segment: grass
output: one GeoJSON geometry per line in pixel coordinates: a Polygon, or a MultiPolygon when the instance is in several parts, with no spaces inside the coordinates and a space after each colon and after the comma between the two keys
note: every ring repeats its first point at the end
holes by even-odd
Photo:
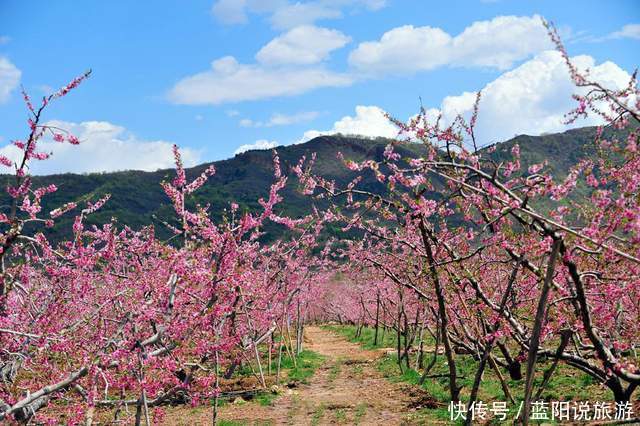
{"type": "Polygon", "coordinates": [[[276,398],[279,396],[275,393],[271,392],[262,392],[258,394],[257,394],[255,398],[254,399],[259,405],[264,406],[271,406],[276,398]]]}
{"type": "Polygon", "coordinates": [[[363,366],[360,364],[354,364],[352,370],[354,375],[359,377],[360,376],[363,374],[363,366]]]}
{"type": "Polygon", "coordinates": [[[343,409],[338,409],[336,410],[335,410],[334,414],[336,422],[341,423],[347,422],[346,421],[346,411],[343,409]]]}
{"type": "Polygon", "coordinates": [[[337,333],[343,336],[350,342],[360,344],[365,349],[372,349],[388,347],[395,347],[396,343],[396,336],[395,332],[389,330],[383,335],[382,328],[379,329],[378,339],[378,343],[374,345],[375,329],[367,327],[363,328],[359,337],[355,337],[356,331],[356,326],[350,325],[328,325],[322,327],[325,329],[337,333]]]}
{"type": "MultiPolygon", "coordinates": [[[[294,366],[293,361],[287,357],[283,357],[281,364],[281,368],[287,371],[287,377],[289,381],[296,381],[307,384],[310,377],[312,377],[315,372],[325,359],[322,355],[308,350],[303,350],[296,360],[296,366],[294,366]]],[[[274,361],[273,372],[277,367],[277,360],[274,361]]]]}
{"type": "Polygon", "coordinates": [[[218,423],[219,426],[243,426],[247,425],[247,422],[232,420],[219,420],[218,423]]]}
{"type": "MultiPolygon", "coordinates": [[[[304,349],[296,359],[297,366],[294,366],[293,360],[284,352],[281,362],[281,370],[287,373],[287,378],[291,381],[299,381],[303,383],[307,383],[308,378],[312,376],[318,367],[324,359],[320,354],[304,349]]],[[[253,376],[257,373],[248,364],[244,364],[234,373],[238,376],[253,376]]],[[[275,374],[278,362],[277,357],[272,358],[271,371],[275,374]]],[[[267,368],[266,361],[266,354],[263,357],[263,370],[266,374],[267,368]]],[[[274,339],[276,342],[280,340],[279,336],[278,338],[274,339]]]]}
{"type": "Polygon", "coordinates": [[[326,408],[324,404],[320,404],[322,405],[318,406],[312,415],[311,420],[311,424],[313,425],[317,425],[323,417],[326,410],[326,408]]]}
{"type": "Polygon", "coordinates": [[[243,377],[248,377],[252,376],[257,372],[254,370],[252,370],[251,366],[245,363],[244,363],[239,367],[238,367],[234,373],[236,376],[243,377]]]}
{"type": "MultiPolygon", "coordinates": [[[[440,420],[449,420],[449,413],[447,409],[449,400],[449,392],[446,386],[441,379],[431,379],[425,381],[422,387],[433,397],[438,401],[443,403],[444,408],[428,409],[421,410],[420,417],[427,415],[432,418],[440,420]]],[[[377,369],[382,373],[384,377],[393,382],[402,382],[414,385],[419,386],[420,374],[414,369],[405,369],[403,373],[400,373],[397,362],[397,355],[393,354],[382,358],[377,365],[377,369]]]]}
{"type": "Polygon", "coordinates": [[[354,424],[358,425],[362,419],[363,419],[366,414],[367,410],[368,407],[366,403],[360,403],[356,408],[354,416],[354,424]]]}
{"type": "MultiPolygon", "coordinates": [[[[542,395],[542,399],[549,401],[612,401],[613,397],[607,389],[601,386],[590,376],[566,365],[560,364],[542,395]]],[[[448,384],[448,369],[445,355],[438,355],[435,365],[429,374],[442,377],[428,378],[421,387],[442,405],[434,409],[423,409],[411,414],[412,420],[425,422],[434,421],[450,421],[448,406],[450,399],[448,384]]],[[[326,328],[343,336],[352,342],[361,344],[363,348],[389,347],[396,348],[396,334],[387,332],[378,345],[373,345],[373,329],[367,328],[363,329],[359,337],[355,337],[356,326],[327,326],[326,328]]],[[[402,382],[419,386],[420,372],[404,367],[402,374],[398,366],[396,354],[389,354],[378,361],[377,368],[385,378],[393,382],[402,382]]],[[[507,400],[495,372],[487,366],[479,389],[478,400],[488,403],[507,400]]],[[[456,364],[458,371],[458,385],[463,385],[461,396],[463,400],[468,398],[478,363],[470,355],[456,355],[456,364]]],[[[514,415],[523,397],[524,380],[516,381],[510,380],[508,374],[502,371],[516,401],[516,406],[509,405],[512,411],[510,415],[514,415]]],[[[546,362],[538,362],[536,369],[535,390],[542,379],[544,370],[550,365],[546,362]]],[[[426,353],[425,364],[430,362],[432,354],[426,353]]],[[[414,357],[409,364],[413,365],[414,357]]],[[[425,346],[431,346],[426,341],[425,346]]]]}
{"type": "Polygon", "coordinates": [[[296,414],[300,409],[300,404],[301,402],[299,396],[294,394],[293,396],[292,394],[292,405],[288,412],[287,413],[287,417],[289,421],[289,423],[292,423],[293,419],[296,414]]]}
{"type": "MultiPolygon", "coordinates": [[[[325,358],[317,353],[304,349],[296,359],[296,366],[294,366],[293,360],[284,354],[281,363],[281,370],[288,381],[305,383],[308,383],[309,378],[312,377],[325,358]]],[[[256,403],[262,406],[272,406],[279,395],[273,392],[265,390],[257,393],[253,399],[246,403],[256,403]]],[[[295,395],[292,396],[293,405],[288,415],[292,418],[299,409],[299,398],[295,395]]],[[[220,425],[229,426],[234,426],[248,424],[240,422],[228,420],[220,420],[220,425]]],[[[248,366],[244,366],[235,373],[240,376],[253,374],[248,366]]],[[[277,359],[272,362],[272,371],[274,375],[277,368],[277,359]]]]}
{"type": "Polygon", "coordinates": [[[327,379],[329,383],[333,383],[340,373],[341,371],[341,362],[337,361],[331,368],[328,374],[328,375],[327,379]]]}

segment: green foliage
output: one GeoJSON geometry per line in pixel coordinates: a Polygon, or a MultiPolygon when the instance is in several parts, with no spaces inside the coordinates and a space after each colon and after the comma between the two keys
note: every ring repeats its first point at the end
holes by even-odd
{"type": "MultiPolygon", "coordinates": [[[[172,180],[175,174],[173,170],[166,169],[153,172],[127,171],[110,173],[64,174],[34,177],[34,187],[54,183],[60,190],[43,199],[43,212],[48,212],[68,202],[79,202],[82,209],[86,201],[94,200],[111,193],[111,199],[102,209],[86,219],[87,225],[107,223],[113,218],[121,225],[127,225],[136,229],[152,223],[159,238],[169,238],[172,234],[160,221],[166,221],[175,225],[172,208],[160,185],[163,180],[172,180]]],[[[194,194],[189,204],[209,205],[211,215],[216,221],[225,215],[231,201],[238,203],[241,210],[260,209],[259,199],[268,196],[270,186],[273,181],[272,151],[247,151],[227,160],[215,162],[216,174],[194,194]]],[[[284,173],[291,175],[290,167],[297,164],[300,158],[305,155],[309,158],[313,152],[317,153],[316,169],[318,173],[343,185],[356,176],[335,158],[338,150],[348,158],[359,160],[370,158],[382,159],[384,148],[388,141],[383,139],[375,140],[338,136],[323,136],[306,143],[277,148],[284,173]]],[[[285,201],[276,207],[276,213],[298,217],[310,212],[312,208],[309,198],[297,192],[297,180],[292,176],[282,194],[285,201]]],[[[68,213],[57,220],[55,228],[44,230],[48,237],[55,241],[70,237],[74,213],[68,213]]],[[[286,232],[285,227],[271,223],[265,229],[268,235],[267,239],[274,239],[286,232]]],[[[188,180],[200,175],[210,163],[186,169],[188,180]]],[[[372,179],[365,186],[381,192],[385,187],[372,179]]],[[[0,196],[0,205],[10,206],[11,199],[4,191],[0,196]]],[[[0,184],[6,185],[12,183],[14,177],[0,174],[0,184]]],[[[411,150],[402,148],[402,153],[411,154],[411,150]]],[[[338,236],[341,231],[337,228],[331,231],[338,236]]],[[[323,203],[315,203],[319,207],[323,207],[323,203]]]]}
{"type": "Polygon", "coordinates": [[[356,410],[354,416],[354,424],[358,425],[363,418],[366,414],[367,410],[368,407],[366,403],[360,403],[356,408],[356,410]]]}
{"type": "MultiPolygon", "coordinates": [[[[293,361],[283,353],[283,357],[281,361],[281,368],[289,381],[297,381],[303,383],[308,383],[308,379],[313,375],[325,359],[324,357],[317,353],[309,350],[303,350],[296,359],[297,367],[294,367],[293,361]]],[[[279,396],[278,394],[265,390],[257,393],[254,398],[246,403],[256,403],[262,406],[272,406],[279,396]]],[[[220,420],[218,424],[230,426],[244,425],[249,423],[232,420],[220,420]]],[[[253,375],[249,366],[244,366],[234,374],[241,376],[253,375]]],[[[292,395],[293,407],[289,415],[293,415],[298,408],[299,401],[297,395],[292,395]]],[[[277,359],[272,362],[272,371],[275,372],[277,367],[277,359]]],[[[220,407],[227,402],[221,398],[218,403],[220,407]]],[[[251,424],[262,424],[257,422],[251,424]]]]}
{"type": "Polygon", "coordinates": [[[344,409],[338,409],[336,410],[335,410],[334,414],[336,422],[341,423],[345,422],[346,420],[346,413],[344,409]]]}
{"type": "Polygon", "coordinates": [[[257,394],[255,398],[255,400],[259,405],[264,406],[271,406],[275,400],[279,396],[275,393],[271,392],[262,392],[258,394],[257,394]]]}
{"type": "Polygon", "coordinates": [[[338,361],[330,368],[329,373],[327,378],[329,383],[332,383],[337,378],[341,371],[341,363],[338,361]]]}
{"type": "Polygon", "coordinates": [[[380,327],[378,335],[378,344],[374,346],[375,328],[363,327],[360,336],[356,337],[357,326],[351,325],[342,325],[338,326],[328,325],[327,326],[323,326],[323,328],[341,335],[351,342],[360,344],[364,349],[372,349],[390,347],[395,347],[396,345],[397,339],[395,331],[389,329],[383,336],[382,327],[380,327]]]}
{"type": "MultiPolygon", "coordinates": [[[[590,376],[566,365],[560,363],[542,394],[542,398],[548,401],[574,400],[579,401],[612,401],[612,396],[608,390],[600,385],[590,376]]],[[[448,369],[445,355],[438,355],[433,368],[422,386],[442,406],[431,409],[422,409],[411,415],[412,419],[426,422],[449,421],[450,415],[447,408],[450,400],[450,393],[448,387],[448,369]]],[[[400,382],[419,386],[421,373],[411,368],[404,368],[402,373],[398,366],[396,353],[381,357],[376,366],[383,376],[392,382],[400,382]]],[[[506,401],[499,379],[491,368],[487,366],[479,389],[478,400],[485,402],[506,401]]],[[[470,355],[457,355],[456,360],[459,382],[463,387],[461,394],[462,399],[468,398],[478,363],[470,355]]],[[[364,347],[372,348],[372,329],[364,328],[359,338],[355,337],[356,327],[348,325],[325,326],[325,328],[345,336],[349,341],[360,344],[364,347]]],[[[507,373],[503,372],[517,405],[523,398],[524,381],[509,380],[507,373]]],[[[536,364],[536,378],[534,382],[534,390],[541,383],[544,372],[550,365],[550,361],[541,361],[536,364]]],[[[395,333],[387,333],[383,347],[395,347],[395,333]]],[[[425,353],[425,363],[430,363],[433,353],[425,353]]],[[[425,346],[432,346],[433,342],[425,342],[425,346]]],[[[411,365],[414,365],[415,358],[411,358],[411,365]]]]}
{"type": "Polygon", "coordinates": [[[322,355],[308,350],[304,350],[300,354],[296,361],[298,366],[293,366],[292,360],[288,358],[283,358],[282,363],[282,368],[289,369],[287,378],[291,381],[297,381],[307,384],[308,380],[315,372],[325,359],[322,355]]]}
{"type": "Polygon", "coordinates": [[[247,422],[242,421],[230,420],[219,420],[218,423],[219,426],[243,426],[247,425],[247,422]]]}
{"type": "Polygon", "coordinates": [[[318,425],[320,421],[323,417],[326,410],[326,408],[323,403],[321,405],[317,407],[315,411],[313,413],[311,419],[311,425],[318,425]]]}
{"type": "MultiPolygon", "coordinates": [[[[43,212],[48,212],[68,202],[79,202],[81,209],[86,201],[95,200],[108,193],[112,195],[108,203],[100,210],[86,219],[87,225],[108,223],[113,219],[120,226],[128,225],[135,230],[152,223],[159,238],[166,239],[173,235],[162,223],[162,220],[175,225],[172,208],[160,185],[162,180],[171,180],[175,174],[172,170],[165,169],[153,172],[127,171],[110,173],[64,174],[34,177],[34,187],[54,183],[60,190],[43,198],[43,212]]],[[[338,151],[346,158],[358,161],[366,159],[382,160],[385,146],[390,142],[387,138],[369,139],[336,135],[318,137],[306,143],[277,148],[284,171],[290,178],[283,193],[284,201],[276,207],[276,213],[296,217],[309,213],[313,207],[308,198],[297,191],[298,183],[290,170],[304,154],[309,158],[313,152],[318,154],[314,172],[343,187],[356,176],[335,158],[338,151]]],[[[218,220],[225,215],[231,201],[237,202],[242,210],[259,209],[258,199],[267,196],[273,177],[272,153],[268,151],[248,151],[227,160],[214,162],[217,173],[188,201],[192,205],[209,205],[212,218],[218,220]]],[[[593,138],[596,130],[591,127],[572,130],[562,133],[535,137],[523,135],[497,145],[496,150],[490,157],[497,161],[510,160],[510,151],[515,143],[520,143],[522,168],[525,173],[529,165],[546,161],[556,177],[563,178],[569,169],[582,158],[594,155],[593,138]]],[[[70,236],[73,222],[73,211],[58,219],[55,226],[43,231],[52,241],[60,241],[70,236]]],[[[413,158],[425,152],[421,144],[403,144],[395,150],[404,158],[413,158]]],[[[366,174],[360,185],[362,189],[380,193],[386,192],[386,187],[377,181],[372,174],[366,174]]],[[[265,227],[265,240],[273,240],[289,232],[284,227],[276,224],[270,224],[265,227]]],[[[342,238],[355,236],[355,231],[346,234],[335,224],[326,229],[323,238],[335,237],[342,238]]],[[[186,170],[189,180],[201,174],[210,164],[203,164],[186,170]]],[[[11,201],[4,191],[0,196],[0,205],[9,206],[11,201]]],[[[12,182],[13,176],[0,175],[0,184],[6,185],[12,182]]],[[[318,208],[326,207],[326,201],[313,201],[318,208]]],[[[438,178],[433,180],[438,186],[438,178]]]]}

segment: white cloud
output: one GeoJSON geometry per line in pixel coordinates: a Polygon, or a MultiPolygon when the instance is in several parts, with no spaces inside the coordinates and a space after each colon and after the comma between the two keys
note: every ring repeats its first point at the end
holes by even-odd
{"type": "Polygon", "coordinates": [[[410,24],[386,32],[379,41],[362,43],[349,55],[349,61],[351,65],[364,71],[380,73],[384,72],[401,71],[429,70],[445,64],[448,58],[441,53],[449,49],[451,42],[451,36],[439,28],[425,27],[416,28],[410,24]]]}
{"type": "Polygon", "coordinates": [[[355,107],[355,116],[346,116],[335,122],[332,129],[324,131],[312,130],[306,131],[303,136],[297,143],[301,143],[322,135],[340,134],[347,135],[356,135],[368,137],[384,137],[393,138],[397,136],[398,132],[397,127],[390,122],[382,109],[376,106],[362,106],[360,105],[355,107]]]}
{"type": "Polygon", "coordinates": [[[262,150],[271,149],[277,146],[279,144],[275,141],[259,140],[253,144],[249,144],[241,145],[233,154],[239,154],[251,150],[262,150]]]}
{"type": "Polygon", "coordinates": [[[256,54],[257,61],[264,64],[276,65],[287,64],[312,64],[320,62],[326,59],[331,51],[342,47],[348,43],[351,39],[340,31],[312,26],[307,25],[294,28],[286,33],[273,39],[256,54]]]}
{"type": "MultiPolygon", "coordinates": [[[[172,143],[164,141],[147,141],[139,139],[122,127],[103,121],[90,121],[78,123],[59,121],[51,121],[46,124],[69,131],[80,139],[80,145],[73,145],[46,140],[39,143],[37,151],[54,154],[48,159],[43,161],[31,161],[31,172],[35,174],[104,172],[122,170],[137,170],[154,171],[158,169],[173,167],[172,143]]],[[[192,166],[200,163],[200,153],[189,148],[181,150],[182,155],[185,166],[192,166]]],[[[21,153],[15,146],[9,145],[0,149],[0,153],[16,161],[21,153]]]]}
{"type": "Polygon", "coordinates": [[[455,37],[439,28],[429,27],[416,27],[409,25],[395,28],[383,34],[379,41],[362,42],[349,56],[349,63],[355,68],[366,74],[404,74],[434,69],[442,66],[479,67],[488,67],[503,70],[511,67],[514,63],[550,47],[550,42],[539,16],[535,15],[531,17],[499,16],[489,21],[476,21],[455,37]]]}
{"type": "Polygon", "coordinates": [[[280,29],[287,29],[302,25],[309,25],[324,19],[337,19],[343,17],[345,11],[352,12],[362,8],[373,11],[383,8],[386,4],[386,0],[329,0],[297,1],[293,2],[286,0],[217,0],[212,7],[212,12],[217,19],[226,24],[243,24],[247,22],[249,13],[267,14],[273,27],[280,29]]]}
{"type": "Polygon", "coordinates": [[[5,35],[6,36],[0,36],[0,45],[6,44],[10,42],[11,40],[11,38],[10,37],[5,35]]]}
{"type": "Polygon", "coordinates": [[[204,117],[202,115],[198,114],[194,116],[194,118],[196,121],[200,121],[204,120],[204,117]]]}
{"type": "Polygon", "coordinates": [[[629,38],[633,39],[640,40],[640,24],[629,24],[624,26],[618,31],[614,32],[610,34],[609,38],[629,38]]]}
{"type": "MultiPolygon", "coordinates": [[[[299,26],[273,39],[255,54],[257,64],[241,64],[232,56],[226,56],[213,61],[209,70],[186,77],[175,84],[168,94],[168,98],[174,103],[195,105],[228,103],[297,95],[323,87],[339,87],[351,85],[354,80],[353,76],[328,70],[319,63],[327,59],[331,51],[342,47],[350,41],[349,37],[336,30],[311,26],[299,26]]],[[[240,124],[247,126],[252,126],[251,120],[245,119],[240,124]]],[[[228,116],[238,115],[236,111],[227,111],[228,116]]]]}
{"type": "Polygon", "coordinates": [[[178,104],[218,104],[271,98],[278,96],[292,96],[308,92],[321,87],[337,87],[350,85],[353,80],[350,76],[333,72],[322,68],[277,68],[254,65],[241,64],[233,57],[227,56],[213,62],[211,69],[185,78],[178,82],[170,91],[168,96],[171,101],[178,104]]]}
{"type": "Polygon", "coordinates": [[[338,8],[331,7],[321,2],[311,2],[303,3],[297,2],[278,9],[277,9],[271,18],[272,25],[276,28],[284,29],[304,25],[312,24],[318,20],[329,19],[336,19],[342,17],[342,11],[338,8]]]}
{"type": "MultiPolygon", "coordinates": [[[[514,69],[503,74],[483,88],[476,131],[478,142],[483,145],[508,139],[520,134],[538,135],[543,133],[565,131],[569,126],[564,124],[564,115],[576,106],[570,95],[579,91],[570,80],[566,65],[558,51],[545,51],[514,69]]],[[[622,88],[628,84],[630,75],[612,62],[607,62],[597,65],[592,57],[585,55],[572,58],[573,63],[583,70],[588,68],[592,78],[609,88],[622,88]]],[[[445,97],[440,107],[445,123],[450,123],[459,114],[469,117],[472,111],[476,93],[465,92],[460,95],[445,97]]],[[[570,127],[576,127],[600,124],[600,119],[592,115],[586,120],[579,120],[570,127]]],[[[438,110],[430,110],[430,116],[436,115],[438,110]]]]}
{"type": "Polygon", "coordinates": [[[5,57],[0,56],[0,103],[6,102],[9,98],[10,94],[19,84],[21,76],[21,71],[5,57]]]}
{"type": "MultiPolygon", "coordinates": [[[[577,106],[571,95],[575,93],[584,93],[585,88],[577,88],[570,79],[566,65],[560,54],[555,49],[540,53],[516,68],[501,75],[483,88],[476,128],[476,137],[480,146],[509,139],[520,134],[536,135],[564,131],[568,128],[602,124],[602,120],[599,116],[591,115],[586,119],[580,119],[570,125],[565,124],[565,114],[577,106]]],[[[376,106],[357,106],[355,116],[347,116],[334,123],[332,129],[324,131],[308,130],[297,143],[305,142],[318,136],[339,133],[361,135],[371,137],[381,136],[392,138],[397,136],[398,130],[386,117],[383,110],[376,106]]],[[[611,89],[620,89],[628,86],[631,75],[614,63],[609,61],[597,64],[591,56],[583,55],[572,58],[572,62],[583,72],[588,69],[590,78],[611,89]]],[[[449,96],[443,99],[439,108],[430,108],[426,111],[428,120],[432,122],[442,113],[442,125],[450,124],[459,114],[469,120],[476,98],[476,93],[464,92],[456,96],[449,96]]],[[[636,99],[629,99],[628,103],[633,103],[636,99]]]]}
{"type": "Polygon", "coordinates": [[[315,111],[308,111],[288,115],[286,114],[276,113],[272,115],[268,121],[255,121],[247,118],[240,120],[239,124],[243,127],[266,127],[283,126],[301,123],[311,121],[319,116],[319,112],[315,111]]]}
{"type": "Polygon", "coordinates": [[[294,3],[287,2],[286,6],[276,7],[270,19],[272,24],[275,28],[285,29],[303,25],[308,25],[320,20],[343,18],[345,9],[351,12],[363,8],[372,11],[378,10],[386,6],[386,0],[318,0],[303,2],[297,1],[294,3]]]}
{"type": "MultiPolygon", "coordinates": [[[[552,46],[539,15],[529,17],[499,16],[490,20],[474,22],[454,37],[440,28],[405,26],[395,28],[385,33],[379,40],[361,43],[349,55],[350,70],[344,72],[332,71],[321,65],[333,50],[341,48],[351,39],[340,31],[308,25],[298,26],[270,41],[255,55],[257,64],[240,64],[232,55],[212,61],[212,69],[183,78],[169,91],[169,99],[176,104],[220,104],[298,95],[323,87],[343,87],[367,77],[380,77],[386,74],[409,74],[445,66],[462,67],[480,67],[504,70],[552,46]]],[[[327,10],[337,13],[346,8],[363,7],[373,10],[381,8],[387,3],[383,0],[322,0],[292,3],[285,0],[271,0],[261,4],[256,0],[245,0],[241,6],[243,13],[271,13],[273,18],[297,10],[296,14],[312,21],[318,20],[316,13],[310,10],[327,10]],[[309,13],[300,10],[309,9],[309,13]]],[[[246,118],[241,124],[247,126],[261,126],[246,118]]],[[[304,24],[287,19],[291,25],[304,24]]],[[[222,0],[215,5],[222,7],[226,2],[222,0]]]]}
{"type": "Polygon", "coordinates": [[[319,116],[319,112],[315,111],[309,111],[305,112],[301,112],[289,115],[277,113],[272,115],[269,121],[266,125],[267,127],[276,126],[288,125],[311,121],[319,116]]]}
{"type": "Polygon", "coordinates": [[[247,22],[247,18],[245,10],[246,4],[246,0],[218,0],[213,6],[211,11],[216,18],[222,22],[228,24],[241,24],[247,22]]]}

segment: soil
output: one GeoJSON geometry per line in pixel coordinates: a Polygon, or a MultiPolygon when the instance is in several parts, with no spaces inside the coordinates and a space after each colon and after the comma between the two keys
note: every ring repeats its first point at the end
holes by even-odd
{"type": "MultiPolygon", "coordinates": [[[[293,388],[281,387],[281,395],[268,406],[262,406],[254,402],[240,403],[230,402],[219,409],[219,420],[238,422],[235,424],[310,425],[341,424],[384,425],[413,424],[408,418],[411,413],[421,408],[434,406],[435,402],[426,392],[419,388],[386,380],[376,368],[376,362],[387,350],[364,350],[358,345],[347,341],[342,337],[319,327],[307,327],[305,331],[306,348],[327,357],[325,362],[309,380],[308,384],[300,384],[293,388]]],[[[210,408],[200,410],[184,407],[167,408],[163,425],[210,425],[212,420],[210,408]]]]}

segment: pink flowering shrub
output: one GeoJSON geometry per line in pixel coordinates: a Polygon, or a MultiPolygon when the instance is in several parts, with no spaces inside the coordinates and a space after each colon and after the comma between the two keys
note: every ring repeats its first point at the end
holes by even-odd
{"type": "Polygon", "coordinates": [[[25,235],[22,230],[28,222],[40,222],[51,227],[52,221],[79,208],[71,202],[46,213],[41,212],[41,198],[56,190],[55,186],[32,188],[28,172],[28,163],[48,158],[38,153],[38,143],[47,132],[57,142],[79,143],[77,138],[40,124],[42,113],[49,102],[65,95],[89,74],[84,75],[44,100],[38,109],[34,109],[28,96],[24,95],[30,114],[30,135],[26,141],[13,143],[23,151],[23,159],[15,164],[5,157],[1,163],[15,167],[15,183],[6,189],[14,200],[10,213],[2,215],[0,294],[0,421],[57,423],[62,415],[70,424],[92,417],[94,408],[136,405],[135,422],[153,415],[149,410],[166,403],[205,401],[219,393],[217,371],[231,368],[239,360],[254,356],[275,331],[288,336],[291,321],[300,326],[310,300],[316,297],[324,263],[321,257],[309,257],[322,226],[311,225],[312,217],[293,220],[275,215],[274,206],[282,200],[279,194],[286,182],[274,152],[275,179],[267,200],[260,199],[261,212],[241,212],[233,202],[222,223],[213,223],[205,205],[189,211],[184,201],[216,172],[212,166],[192,181],[187,180],[178,148],[174,147],[176,178],[161,184],[175,210],[176,224],[169,224],[179,241],[175,245],[156,240],[152,226],[137,231],[117,228],[111,223],[86,228],[83,220],[108,202],[109,195],[88,204],[75,216],[72,239],[52,247],[43,234],[25,235]],[[262,225],[270,220],[289,226],[297,238],[265,246],[259,242],[262,225]],[[65,404],[55,404],[62,397],[65,404]]]}
{"type": "MultiPolygon", "coordinates": [[[[534,393],[534,368],[538,358],[564,363],[587,374],[610,390],[616,401],[628,401],[640,383],[640,370],[635,353],[640,343],[640,196],[640,157],[638,153],[640,114],[640,92],[634,75],[625,90],[609,90],[573,66],[551,24],[548,32],[564,57],[574,84],[586,94],[574,96],[579,106],[567,115],[568,123],[588,114],[596,114],[605,122],[593,143],[597,155],[577,163],[563,180],[553,176],[544,163],[529,166],[528,173],[522,169],[519,145],[512,146],[510,161],[496,162],[492,149],[478,149],[473,131],[482,103],[479,95],[469,123],[460,116],[451,125],[442,126],[440,119],[430,120],[424,110],[407,124],[393,119],[400,132],[400,139],[388,145],[381,160],[357,162],[342,158],[347,168],[362,175],[342,189],[314,174],[311,163],[302,162],[294,169],[309,195],[342,200],[347,205],[330,213],[346,229],[359,229],[365,238],[353,241],[343,253],[348,265],[344,273],[354,284],[347,289],[343,286],[331,290],[338,294],[327,298],[333,318],[361,325],[388,325],[413,343],[426,328],[441,346],[447,358],[450,400],[459,401],[461,388],[456,361],[457,352],[472,354],[479,363],[470,398],[475,400],[484,368],[490,361],[506,369],[512,379],[522,380],[527,408],[534,393]],[[374,193],[358,185],[365,173],[388,185],[386,193],[374,193]],[[401,158],[395,147],[421,142],[425,151],[417,158],[401,158]]],[[[409,347],[397,347],[400,367],[409,367],[409,347]]]]}
{"type": "MultiPolygon", "coordinates": [[[[6,189],[13,203],[0,217],[0,422],[91,423],[96,409],[113,410],[125,423],[160,421],[162,405],[182,403],[198,404],[219,397],[221,376],[230,375],[242,360],[256,363],[261,386],[266,387],[261,357],[285,352],[295,360],[293,338],[300,348],[305,321],[336,321],[391,329],[398,335],[398,367],[411,368],[411,348],[429,334],[447,359],[450,400],[459,401],[462,387],[456,360],[460,352],[478,361],[469,399],[474,402],[486,364],[503,370],[525,390],[525,415],[531,399],[543,391],[550,375],[534,387],[535,366],[539,359],[551,361],[550,376],[559,362],[577,369],[608,388],[617,402],[629,401],[640,382],[640,370],[635,353],[640,343],[640,155],[638,151],[640,96],[635,76],[624,90],[610,91],[573,66],[552,26],[550,35],[564,57],[575,85],[589,90],[575,97],[578,107],[567,115],[567,122],[595,113],[617,132],[600,130],[594,143],[598,156],[581,160],[562,180],[551,174],[545,162],[524,168],[519,145],[512,146],[508,161],[495,161],[495,148],[478,149],[474,131],[482,100],[479,94],[470,120],[459,117],[447,127],[422,111],[407,124],[391,119],[400,129],[400,139],[388,145],[378,160],[353,161],[337,155],[356,176],[343,187],[314,173],[315,154],[290,167],[304,195],[330,200],[332,207],[295,219],[277,214],[287,180],[275,151],[273,183],[257,211],[243,211],[231,200],[222,220],[212,221],[208,206],[189,207],[188,199],[217,172],[211,167],[189,182],[178,149],[174,146],[175,178],[161,183],[176,218],[166,225],[175,234],[169,242],[157,240],[152,225],[137,231],[110,223],[87,227],[85,219],[110,201],[108,196],[79,205],[73,201],[43,213],[42,199],[58,189],[54,185],[34,188],[28,172],[32,161],[46,161],[50,154],[39,150],[39,143],[47,134],[57,143],[81,144],[77,137],[40,123],[47,104],[66,95],[90,75],[82,75],[35,107],[26,92],[29,134],[25,141],[12,141],[22,155],[18,160],[0,156],[0,166],[13,169],[12,182],[6,189]],[[76,214],[71,239],[53,246],[41,232],[25,234],[26,224],[50,226],[63,214],[76,214]],[[320,233],[327,223],[360,236],[352,241],[320,245],[320,233]],[[286,226],[294,237],[265,245],[260,238],[268,221],[286,226]],[[421,143],[423,149],[417,158],[402,158],[399,145],[421,143]],[[387,189],[376,194],[363,185],[367,173],[387,189]]],[[[427,373],[436,361],[435,355],[428,365],[419,356],[415,364],[427,373]]]]}

